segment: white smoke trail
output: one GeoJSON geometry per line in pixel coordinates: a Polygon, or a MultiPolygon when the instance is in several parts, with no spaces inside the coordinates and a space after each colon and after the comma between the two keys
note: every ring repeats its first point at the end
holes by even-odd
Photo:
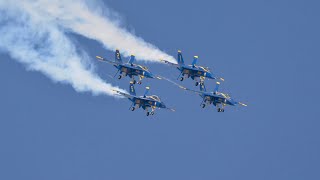
{"type": "Polygon", "coordinates": [[[159,59],[164,59],[176,63],[176,60],[171,56],[163,52],[151,44],[146,42],[141,38],[135,36],[119,26],[114,20],[105,16],[100,12],[106,11],[107,8],[101,7],[91,1],[87,3],[95,4],[94,8],[90,8],[87,4],[85,0],[70,1],[60,0],[25,0],[16,2],[25,10],[33,14],[34,17],[48,19],[73,32],[94,40],[101,42],[107,49],[112,50],[119,49],[126,56],[131,54],[135,54],[136,58],[142,60],[154,62],[160,62],[159,59]]]}
{"type": "Polygon", "coordinates": [[[64,31],[54,23],[43,18],[39,18],[19,7],[19,2],[16,2],[0,0],[0,50],[8,53],[12,58],[17,60],[22,63],[26,64],[29,69],[42,72],[53,80],[59,82],[71,84],[75,90],[81,92],[88,91],[94,94],[104,94],[116,96],[112,89],[123,91],[125,91],[118,88],[113,87],[109,84],[103,82],[98,76],[94,74],[90,65],[88,57],[85,53],[81,52],[79,53],[71,41],[65,35],[64,31]]]}

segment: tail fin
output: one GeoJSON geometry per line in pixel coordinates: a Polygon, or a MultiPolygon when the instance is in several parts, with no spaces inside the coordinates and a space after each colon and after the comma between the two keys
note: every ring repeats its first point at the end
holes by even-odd
{"type": "Polygon", "coordinates": [[[144,94],[144,96],[145,98],[148,93],[150,88],[151,87],[146,87],[146,90],[144,94]]]}
{"type": "Polygon", "coordinates": [[[204,82],[200,83],[200,91],[206,92],[206,88],[204,82]]]}
{"type": "Polygon", "coordinates": [[[130,94],[131,95],[136,96],[135,88],[134,87],[133,82],[130,82],[129,90],[130,94]]]}
{"type": "Polygon", "coordinates": [[[178,50],[178,61],[179,65],[183,65],[184,63],[183,57],[181,52],[182,51],[178,50]]]}
{"type": "Polygon", "coordinates": [[[117,51],[116,49],[115,54],[115,61],[122,63],[122,60],[121,55],[118,49],[117,51]]]}
{"type": "Polygon", "coordinates": [[[192,65],[194,68],[198,60],[198,56],[194,56],[193,63],[192,61],[192,65]]]}
{"type": "Polygon", "coordinates": [[[217,93],[219,89],[220,83],[221,82],[216,82],[216,86],[214,90],[214,93],[217,93]]]}
{"type": "Polygon", "coordinates": [[[133,64],[133,63],[135,60],[135,56],[133,55],[131,55],[129,61],[128,62],[129,64],[133,64]]]}

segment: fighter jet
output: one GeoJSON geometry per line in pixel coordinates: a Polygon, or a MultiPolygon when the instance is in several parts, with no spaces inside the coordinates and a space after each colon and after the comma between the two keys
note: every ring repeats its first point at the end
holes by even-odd
{"type": "Polygon", "coordinates": [[[115,61],[112,61],[105,58],[99,57],[101,56],[96,56],[97,59],[103,62],[106,62],[111,64],[118,69],[117,73],[113,76],[115,77],[120,71],[120,75],[118,75],[118,79],[120,79],[125,76],[129,76],[132,80],[133,84],[135,84],[136,83],[135,76],[138,76],[139,78],[138,84],[142,84],[142,79],[145,78],[151,78],[162,79],[159,77],[154,75],[149,71],[147,67],[136,64],[133,64],[134,60],[135,62],[135,57],[136,56],[132,55],[127,63],[123,62],[120,54],[119,50],[116,50],[115,55],[115,61]]]}
{"type": "Polygon", "coordinates": [[[114,91],[118,93],[118,94],[127,98],[132,102],[130,109],[132,111],[133,111],[137,108],[142,108],[147,111],[146,115],[148,116],[150,115],[154,115],[156,108],[160,108],[167,109],[172,111],[176,111],[174,109],[168,108],[166,106],[161,100],[158,96],[154,95],[147,96],[148,93],[150,88],[146,86],[146,90],[143,96],[137,96],[135,90],[133,83],[134,82],[130,82],[129,90],[130,94],[124,93],[116,90],[112,90],[114,91]],[[152,110],[150,111],[149,112],[149,107],[152,110]]]}
{"type": "Polygon", "coordinates": [[[198,60],[198,56],[194,56],[194,57],[193,61],[191,65],[185,65],[181,51],[179,49],[178,54],[178,64],[172,63],[166,60],[160,60],[163,62],[167,64],[171,65],[175,67],[180,71],[180,75],[178,77],[179,80],[183,82],[184,78],[191,78],[196,81],[195,85],[198,86],[199,84],[204,82],[205,78],[212,79],[221,79],[219,80],[223,81],[225,80],[222,78],[218,78],[215,76],[213,74],[208,67],[205,67],[196,65],[196,64],[198,60]]]}
{"type": "Polygon", "coordinates": [[[201,83],[200,86],[200,91],[197,91],[189,89],[179,85],[180,88],[193,92],[199,95],[203,99],[201,103],[201,107],[204,108],[208,105],[212,104],[215,106],[216,106],[218,112],[224,112],[224,108],[226,105],[230,105],[233,106],[238,105],[247,106],[246,104],[239,102],[238,102],[231,98],[228,94],[220,92],[218,92],[220,82],[216,82],[216,86],[213,92],[207,92],[204,83],[201,83]]]}

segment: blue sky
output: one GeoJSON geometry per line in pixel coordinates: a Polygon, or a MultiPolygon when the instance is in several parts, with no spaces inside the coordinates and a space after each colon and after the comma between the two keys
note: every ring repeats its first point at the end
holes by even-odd
{"type": "MultiPolygon", "coordinates": [[[[144,111],[132,112],[128,110],[130,103],[124,99],[117,99],[107,96],[93,96],[89,93],[77,93],[69,85],[54,83],[40,73],[30,71],[3,52],[0,56],[0,82],[2,82],[0,93],[0,179],[12,180],[25,179],[53,180],[74,179],[80,180],[91,179],[140,179],[221,179],[225,180],[240,179],[319,179],[320,155],[318,108],[320,86],[318,78],[320,35],[318,1],[255,1],[251,0],[237,1],[199,1],[193,2],[164,0],[160,1],[129,1],[110,0],[105,3],[114,10],[120,13],[127,29],[170,54],[176,56],[176,51],[181,48],[186,62],[191,63],[193,55],[199,55],[199,64],[212,67],[216,73],[227,80],[221,85],[221,90],[228,92],[237,99],[248,104],[246,108],[227,108],[225,113],[217,113],[215,108],[200,109],[201,99],[196,95],[182,91],[166,81],[146,80],[143,85],[135,87],[138,94],[143,94],[145,85],[151,85],[150,93],[160,95],[167,105],[175,108],[177,112],[158,110],[155,117],[147,118],[144,111]]],[[[97,42],[72,34],[72,38],[93,57],[96,55],[113,56],[113,52],[107,51],[97,42]]],[[[126,89],[128,88],[128,79],[118,81],[110,79],[107,75],[115,73],[115,69],[110,65],[94,62],[99,75],[107,81],[126,89]]],[[[165,65],[146,63],[153,72],[174,79],[179,75],[178,71],[165,65]]],[[[193,81],[183,81],[183,85],[195,89],[193,81]]],[[[207,88],[213,89],[215,81],[207,81],[207,88]]]]}

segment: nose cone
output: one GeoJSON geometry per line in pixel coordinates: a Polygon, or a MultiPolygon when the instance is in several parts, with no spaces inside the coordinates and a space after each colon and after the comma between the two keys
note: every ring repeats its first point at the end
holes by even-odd
{"type": "Polygon", "coordinates": [[[232,99],[229,99],[229,101],[230,105],[234,106],[238,103],[232,99]]]}
{"type": "Polygon", "coordinates": [[[163,103],[161,103],[160,106],[162,108],[166,108],[166,105],[163,103]]]}
{"type": "Polygon", "coordinates": [[[206,77],[212,79],[216,79],[212,73],[210,72],[206,72],[206,77]]]}
{"type": "Polygon", "coordinates": [[[150,78],[154,78],[154,75],[151,73],[147,71],[144,73],[144,76],[150,78]]]}

